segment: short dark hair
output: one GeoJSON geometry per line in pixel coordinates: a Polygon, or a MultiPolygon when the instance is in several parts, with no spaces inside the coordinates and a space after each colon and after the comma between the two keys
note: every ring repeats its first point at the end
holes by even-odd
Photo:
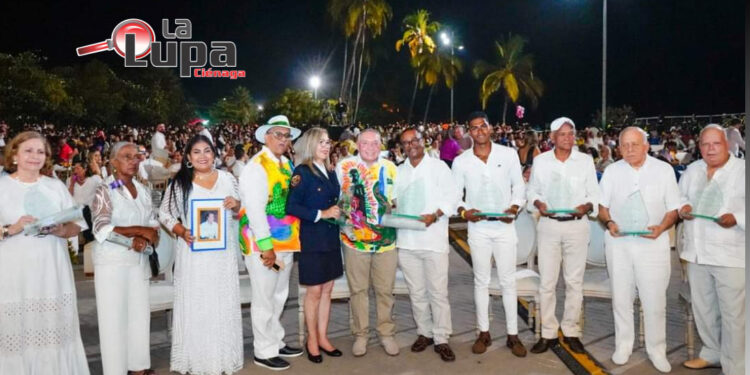
{"type": "Polygon", "coordinates": [[[741,124],[741,120],[738,118],[732,118],[729,122],[729,126],[739,125],[741,124]]]}
{"type": "Polygon", "coordinates": [[[469,123],[473,120],[478,118],[482,118],[489,122],[489,121],[488,117],[486,113],[482,111],[473,111],[475,112],[471,112],[468,117],[467,123],[469,123]]]}

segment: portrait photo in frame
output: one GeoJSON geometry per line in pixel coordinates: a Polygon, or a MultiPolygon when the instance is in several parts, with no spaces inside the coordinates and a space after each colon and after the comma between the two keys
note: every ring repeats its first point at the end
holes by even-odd
{"type": "Polygon", "coordinates": [[[227,215],[226,210],[223,205],[223,199],[194,199],[190,201],[191,229],[191,235],[195,238],[191,246],[192,251],[214,251],[226,249],[227,233],[226,223],[227,215]]]}

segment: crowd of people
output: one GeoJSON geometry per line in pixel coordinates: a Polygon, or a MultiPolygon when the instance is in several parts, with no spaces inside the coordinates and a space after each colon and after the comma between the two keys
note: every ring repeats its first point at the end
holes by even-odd
{"type": "Polygon", "coordinates": [[[529,351],[539,354],[558,344],[558,329],[562,329],[562,341],[575,353],[584,353],[580,325],[583,274],[590,235],[589,219],[602,222],[611,275],[616,347],[611,360],[625,365],[634,349],[633,302],[636,288],[645,314],[646,351],[656,370],[671,371],[666,355],[666,299],[670,270],[669,228],[683,221],[685,246],[680,256],[687,262],[697,326],[704,345],[699,357],[683,364],[693,369],[720,365],[726,374],[744,374],[744,238],[745,234],[744,151],[740,121],[730,121],[727,128],[712,123],[694,132],[676,128],[649,132],[634,126],[603,131],[595,128],[577,129],[573,120],[561,116],[541,132],[525,126],[492,125],[484,112],[473,112],[464,124],[395,124],[381,127],[295,128],[283,114],[255,126],[221,124],[207,129],[201,121],[185,128],[161,124],[148,128],[128,126],[91,130],[45,124],[28,126],[16,135],[0,124],[4,159],[0,187],[5,195],[0,211],[0,283],[13,286],[0,302],[0,373],[89,374],[78,321],[75,284],[65,241],[85,231],[84,241],[94,241],[95,289],[104,374],[152,374],[149,347],[149,279],[159,272],[153,267],[154,250],[165,235],[175,238],[174,313],[170,367],[173,372],[203,374],[237,373],[244,365],[238,269],[244,265],[251,277],[254,364],[274,370],[289,369],[288,358],[305,354],[313,364],[344,355],[327,338],[333,281],[345,275],[350,292],[352,356],[366,356],[370,332],[369,293],[375,291],[376,329],[383,350],[392,357],[400,353],[392,314],[397,267],[404,273],[418,335],[410,350],[420,352],[431,346],[443,362],[456,360],[449,342],[452,331],[448,279],[449,260],[448,225],[450,216],[467,220],[473,270],[478,337],[470,350],[482,355],[493,342],[489,329],[489,289],[493,260],[503,294],[508,347],[514,356],[525,357],[528,350],[517,334],[516,253],[520,241],[514,222],[522,214],[536,218],[542,333],[529,351]],[[304,304],[307,339],[304,350],[287,345],[281,320],[296,252],[300,282],[306,289],[304,304]],[[81,217],[47,225],[37,237],[22,234],[30,223],[76,206],[85,207],[81,217]],[[564,314],[560,323],[555,316],[556,288],[561,266],[566,285],[564,314]],[[195,202],[217,202],[207,215],[196,214],[195,202]],[[201,247],[202,242],[222,242],[217,248],[201,247]]]}

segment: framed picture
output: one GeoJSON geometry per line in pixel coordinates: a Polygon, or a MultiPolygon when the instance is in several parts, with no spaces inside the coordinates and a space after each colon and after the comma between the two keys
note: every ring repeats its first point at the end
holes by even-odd
{"type": "Polygon", "coordinates": [[[195,239],[191,246],[192,251],[213,251],[226,249],[227,233],[227,215],[226,210],[223,206],[223,199],[194,199],[190,201],[191,227],[191,234],[195,239]]]}

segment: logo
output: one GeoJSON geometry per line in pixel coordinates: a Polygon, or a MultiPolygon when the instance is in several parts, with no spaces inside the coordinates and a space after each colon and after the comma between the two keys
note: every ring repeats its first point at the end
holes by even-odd
{"type": "Polygon", "coordinates": [[[213,78],[227,78],[234,79],[246,77],[246,72],[242,70],[215,69],[213,68],[237,67],[237,48],[233,41],[210,41],[211,52],[205,42],[192,40],[192,24],[190,20],[185,18],[179,18],[174,20],[175,29],[171,32],[169,19],[162,19],[162,36],[167,42],[156,41],[154,29],[143,20],[132,18],[120,22],[114,29],[110,39],[100,42],[76,48],[77,55],[82,56],[112,50],[125,59],[124,67],[146,67],[150,64],[155,67],[166,68],[179,68],[180,77],[213,78]],[[210,65],[207,69],[206,63],[210,65]]]}

